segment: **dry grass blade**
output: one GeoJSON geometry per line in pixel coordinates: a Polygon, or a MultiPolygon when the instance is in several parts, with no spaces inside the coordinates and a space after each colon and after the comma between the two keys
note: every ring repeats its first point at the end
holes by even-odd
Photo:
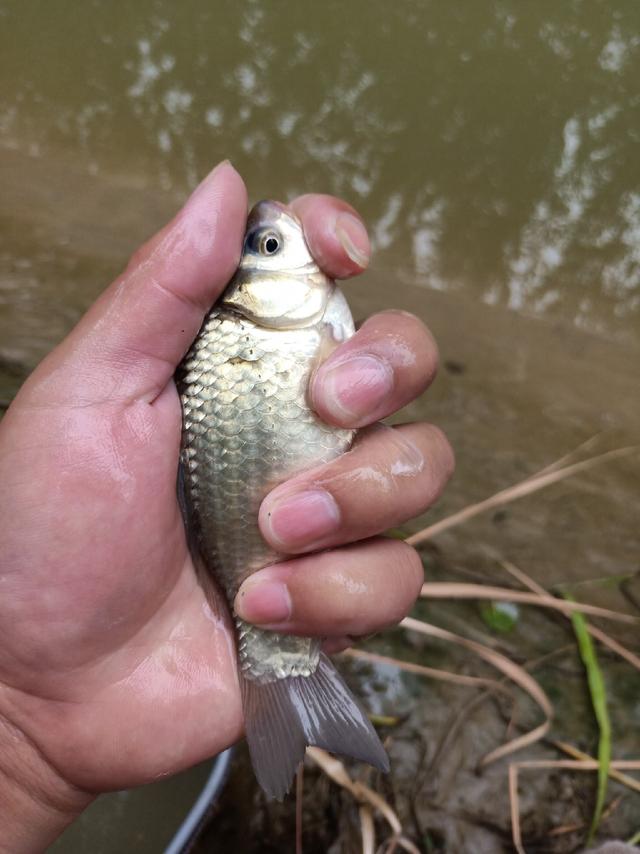
{"type": "MultiPolygon", "coordinates": [[[[306,753],[323,771],[327,776],[340,786],[348,790],[355,797],[361,797],[356,784],[350,777],[343,763],[339,760],[320,748],[314,747],[308,747],[306,753]]],[[[392,817],[389,822],[392,826],[394,830],[399,829],[400,825],[398,820],[392,817]]]]}
{"type": "Polygon", "coordinates": [[[512,837],[513,844],[517,854],[526,854],[522,844],[522,838],[520,822],[518,791],[518,767],[516,763],[510,763],[508,771],[508,783],[512,837]]]}
{"type": "Polygon", "coordinates": [[[375,854],[376,841],[375,836],[375,827],[372,808],[369,804],[360,804],[359,809],[359,814],[362,842],[362,850],[363,854],[375,854]]]}
{"type": "MultiPolygon", "coordinates": [[[[607,777],[611,777],[628,786],[636,791],[640,791],[640,784],[632,778],[622,774],[614,768],[611,768],[608,756],[610,735],[608,731],[608,716],[605,711],[606,723],[605,732],[602,728],[599,714],[600,736],[598,774],[598,800],[587,842],[590,843],[600,818],[600,814],[604,807],[604,794],[607,777]],[[603,741],[607,743],[605,761],[602,757],[603,741]]],[[[640,670],[640,659],[618,642],[587,622],[581,617],[584,632],[589,634],[640,670]]],[[[502,565],[512,576],[546,600],[549,595],[541,586],[511,562],[503,561],[502,565]]],[[[563,743],[557,742],[558,748],[583,760],[590,760],[591,758],[572,747],[563,743]]],[[[593,696],[593,688],[590,677],[590,686],[593,696]]],[[[570,619],[577,620],[576,614],[570,619]]]]}
{"type": "Polygon", "coordinates": [[[394,836],[387,840],[379,850],[380,854],[394,854],[398,847],[413,854],[420,854],[420,850],[406,837],[402,835],[394,836]]]}
{"type": "Polygon", "coordinates": [[[589,614],[614,621],[635,625],[640,625],[640,618],[603,608],[582,603],[557,599],[546,591],[539,593],[530,593],[523,591],[517,591],[507,588],[469,583],[449,582],[427,582],[422,587],[420,596],[425,599],[482,599],[506,601],[552,608],[569,615],[575,612],[589,614]]]}
{"type": "MultiPolygon", "coordinates": [[[[467,719],[474,713],[476,709],[490,698],[491,693],[487,690],[477,694],[462,707],[451,721],[444,733],[442,737],[437,744],[427,767],[429,772],[437,767],[443,757],[449,749],[450,745],[454,744],[462,727],[467,719]]],[[[512,709],[512,716],[515,712],[515,697],[512,709]]]]}
{"type": "MultiPolygon", "coordinates": [[[[547,837],[552,838],[568,834],[574,833],[581,830],[585,827],[585,823],[581,821],[572,824],[559,826],[546,833],[547,837]]],[[[602,818],[607,819],[618,809],[623,800],[623,796],[619,795],[618,797],[614,798],[604,812],[602,818]]]]}
{"type": "Polygon", "coordinates": [[[302,808],[303,804],[304,778],[304,765],[301,763],[299,764],[296,776],[296,788],[295,793],[296,797],[295,812],[295,850],[296,854],[303,854],[303,835],[302,831],[303,823],[303,812],[302,808]]]}
{"type": "MultiPolygon", "coordinates": [[[[318,747],[309,747],[306,754],[337,784],[351,793],[360,806],[372,807],[380,812],[393,831],[393,836],[384,844],[385,850],[393,850],[397,846],[413,854],[420,854],[419,850],[402,832],[401,824],[396,814],[389,804],[376,792],[361,782],[352,780],[342,762],[318,747]]],[[[369,829],[365,829],[365,833],[369,833],[369,829]]],[[[363,847],[365,843],[363,834],[363,847]]]]}
{"type": "MultiPolygon", "coordinates": [[[[596,759],[590,758],[583,760],[525,760],[511,764],[520,769],[561,769],[579,771],[598,771],[599,763],[596,759]]],[[[616,760],[611,762],[611,767],[615,770],[635,770],[640,771],[640,760],[616,760]]]]}
{"type": "Polygon", "coordinates": [[[553,598],[548,591],[514,564],[512,562],[505,560],[501,560],[500,565],[515,578],[531,590],[543,598],[553,598]]]}
{"type": "Polygon", "coordinates": [[[367,803],[380,812],[396,835],[401,835],[402,829],[399,819],[388,803],[376,792],[361,782],[352,780],[342,762],[318,747],[309,747],[306,754],[320,767],[327,776],[340,786],[348,790],[359,803],[367,803]]]}
{"type": "Polygon", "coordinates": [[[521,736],[511,740],[490,752],[483,757],[479,763],[479,767],[484,767],[535,743],[543,738],[548,733],[550,725],[550,718],[537,727],[521,736]]]}
{"type": "MultiPolygon", "coordinates": [[[[486,692],[480,695],[480,701],[490,696],[492,691],[501,693],[509,698],[515,706],[515,697],[512,691],[503,684],[496,680],[453,673],[449,671],[440,670],[358,649],[349,649],[344,651],[343,655],[353,658],[380,664],[386,664],[406,672],[467,687],[482,687],[486,692]]],[[[434,764],[448,740],[456,731],[458,722],[455,720],[437,751],[431,763],[434,764]]],[[[467,707],[467,711],[471,711],[474,705],[467,707]]]]}
{"type": "Polygon", "coordinates": [[[583,829],[585,825],[584,822],[575,823],[561,826],[553,829],[545,834],[549,838],[553,838],[574,833],[583,829]]]}
{"type": "Polygon", "coordinates": [[[399,836],[398,841],[399,845],[406,851],[410,852],[410,854],[420,854],[419,850],[410,840],[403,836],[399,836]]]}
{"type": "MultiPolygon", "coordinates": [[[[640,657],[598,628],[587,623],[587,629],[592,636],[628,662],[637,669],[640,670],[640,657]]],[[[504,569],[525,586],[546,600],[557,601],[540,585],[518,567],[509,561],[504,560],[500,562],[504,569]]]]}
{"type": "Polygon", "coordinates": [[[631,446],[610,451],[577,463],[558,468],[553,464],[519,483],[504,489],[484,500],[468,506],[413,535],[407,538],[409,545],[417,545],[428,540],[444,531],[457,526],[486,511],[503,505],[533,493],[545,487],[590,469],[607,461],[629,455],[638,451],[639,446],[631,446]]]}
{"type": "Polygon", "coordinates": [[[417,664],[357,649],[348,649],[342,654],[348,657],[373,663],[389,665],[401,670],[430,678],[470,687],[482,687],[497,691],[513,698],[512,692],[497,680],[454,673],[417,664]]]}
{"type": "Polygon", "coordinates": [[[496,668],[520,687],[535,701],[545,715],[544,723],[524,735],[510,741],[490,753],[483,758],[480,765],[487,765],[542,738],[548,731],[553,714],[553,707],[546,694],[536,681],[521,667],[503,655],[483,645],[428,623],[407,617],[399,624],[404,628],[457,644],[473,652],[496,668]]]}
{"type": "Polygon", "coordinates": [[[603,431],[594,435],[563,456],[536,473],[531,477],[537,477],[545,474],[549,472],[558,470],[573,462],[574,459],[583,453],[592,449],[598,442],[603,435],[603,431]]]}
{"type": "Polygon", "coordinates": [[[640,671],[640,657],[598,628],[587,623],[587,629],[591,635],[604,645],[624,659],[636,669],[640,671]]]}
{"type": "MultiPolygon", "coordinates": [[[[621,772],[615,768],[615,762],[609,767],[609,776],[618,782],[636,792],[640,793],[640,781],[621,772]]],[[[559,750],[581,761],[596,762],[594,758],[567,743],[559,741],[553,741],[554,746],[559,750]]]]}

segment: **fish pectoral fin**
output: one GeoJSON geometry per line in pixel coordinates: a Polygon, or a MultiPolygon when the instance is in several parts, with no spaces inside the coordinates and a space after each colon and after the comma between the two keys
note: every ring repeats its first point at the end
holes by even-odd
{"type": "Polygon", "coordinates": [[[321,655],[318,667],[311,676],[295,676],[266,683],[241,679],[246,733],[253,766],[258,782],[268,797],[281,800],[289,790],[298,765],[303,759],[306,746],[317,746],[336,754],[366,762],[387,773],[389,769],[389,760],[373,726],[331,662],[325,655],[321,655]]]}
{"type": "Polygon", "coordinates": [[[178,463],[176,489],[176,494],[178,503],[185,528],[188,543],[190,543],[194,528],[192,521],[192,513],[187,495],[186,486],[186,471],[185,473],[186,464],[181,456],[178,463]]]}
{"type": "Polygon", "coordinates": [[[212,615],[214,620],[220,620],[229,621],[230,615],[229,610],[212,575],[208,570],[199,545],[193,515],[186,488],[185,461],[181,458],[178,463],[177,482],[177,499],[183,520],[187,545],[199,583],[203,590],[212,615]]]}

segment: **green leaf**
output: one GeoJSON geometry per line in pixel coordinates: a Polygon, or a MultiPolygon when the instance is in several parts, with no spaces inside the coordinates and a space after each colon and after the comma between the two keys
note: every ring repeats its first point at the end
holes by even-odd
{"type": "Polygon", "coordinates": [[[507,633],[511,631],[519,620],[519,610],[517,605],[509,602],[492,601],[480,603],[480,613],[483,620],[488,627],[496,632],[507,633]]]}
{"type": "MultiPolygon", "coordinates": [[[[594,712],[599,729],[598,760],[598,780],[596,802],[591,824],[586,842],[587,847],[591,844],[600,823],[606,796],[611,755],[611,726],[607,706],[605,685],[592,640],[587,628],[587,623],[582,613],[572,612],[571,618],[581,657],[586,670],[588,684],[594,712]]],[[[564,593],[564,598],[570,601],[576,601],[568,593],[564,593]]]]}
{"type": "Polygon", "coordinates": [[[629,846],[632,846],[640,844],[640,831],[637,831],[629,840],[628,839],[626,844],[629,846]]]}
{"type": "Polygon", "coordinates": [[[384,534],[386,537],[400,540],[404,540],[408,537],[408,533],[402,529],[397,527],[395,528],[391,528],[386,530],[384,534]]]}

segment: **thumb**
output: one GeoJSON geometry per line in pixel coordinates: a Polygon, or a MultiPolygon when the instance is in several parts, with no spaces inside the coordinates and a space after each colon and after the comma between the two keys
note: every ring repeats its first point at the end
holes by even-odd
{"type": "Polygon", "coordinates": [[[97,300],[72,331],[38,368],[32,380],[37,380],[39,402],[91,403],[140,399],[154,400],[171,378],[177,365],[202,324],[204,316],[231,277],[239,261],[247,214],[247,193],[242,179],[228,161],[223,161],[203,180],[174,219],[135,254],[124,272],[97,300]]]}

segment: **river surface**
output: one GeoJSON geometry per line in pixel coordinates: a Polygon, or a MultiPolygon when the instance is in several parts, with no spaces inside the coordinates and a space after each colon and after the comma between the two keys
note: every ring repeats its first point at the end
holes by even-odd
{"type": "MultiPolygon", "coordinates": [[[[139,0],[135,3],[0,0],[0,399],[9,400],[27,371],[62,337],[140,243],[171,216],[191,188],[221,159],[229,156],[246,180],[252,200],[320,190],[344,196],[360,211],[370,228],[375,251],[370,272],[346,290],[358,317],[392,305],[416,312],[430,324],[441,345],[443,368],[434,388],[406,414],[433,419],[447,430],[457,451],[458,471],[443,501],[428,517],[433,522],[542,468],[596,434],[596,451],[636,444],[640,430],[640,5],[636,0],[471,0],[451,4],[433,0],[362,0],[283,3],[242,0],[139,0]]],[[[638,601],[638,455],[622,458],[438,537],[436,543],[445,565],[497,580],[497,561],[509,558],[546,586],[571,583],[583,597],[615,608],[633,608],[612,579],[624,578],[638,601]]],[[[624,690],[629,720],[640,720],[638,683],[624,690]]],[[[159,850],[149,821],[136,844],[159,850]]]]}

